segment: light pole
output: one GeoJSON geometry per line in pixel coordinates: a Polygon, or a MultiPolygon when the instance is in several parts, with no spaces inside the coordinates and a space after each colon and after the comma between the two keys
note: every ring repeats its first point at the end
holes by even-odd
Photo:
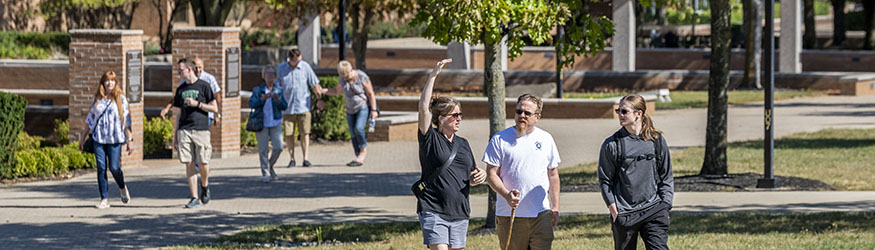
{"type": "Polygon", "coordinates": [[[765,63],[764,73],[765,75],[764,79],[767,84],[764,88],[765,95],[764,106],[764,177],[757,180],[757,188],[774,188],[778,186],[778,182],[774,176],[774,116],[774,54],[775,50],[774,41],[774,0],[770,0],[765,3],[765,8],[766,34],[764,57],[765,63]]]}

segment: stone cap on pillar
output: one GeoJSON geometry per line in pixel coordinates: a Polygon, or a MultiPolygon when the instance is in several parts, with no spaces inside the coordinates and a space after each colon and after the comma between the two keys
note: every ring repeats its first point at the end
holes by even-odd
{"type": "Polygon", "coordinates": [[[133,30],[111,29],[74,29],[69,31],[68,31],[72,36],[93,35],[115,35],[119,36],[130,35],[143,35],[143,30],[133,30]]]}
{"type": "Polygon", "coordinates": [[[238,27],[229,27],[209,26],[202,26],[198,27],[188,27],[174,28],[172,32],[197,32],[212,33],[235,32],[239,32],[242,30],[238,27]]]}

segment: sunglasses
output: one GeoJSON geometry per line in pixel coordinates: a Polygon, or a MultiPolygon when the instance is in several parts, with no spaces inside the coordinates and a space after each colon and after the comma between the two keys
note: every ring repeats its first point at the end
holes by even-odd
{"type": "Polygon", "coordinates": [[[444,115],[446,116],[450,116],[457,119],[461,118],[463,115],[463,113],[461,112],[457,113],[452,113],[444,115]]]}
{"type": "Polygon", "coordinates": [[[614,109],[615,113],[620,114],[621,114],[625,115],[629,113],[634,112],[634,111],[627,109],[614,109]]]}
{"type": "Polygon", "coordinates": [[[515,113],[519,115],[525,114],[526,116],[530,116],[538,114],[530,111],[526,111],[521,109],[516,109],[515,113]]]}

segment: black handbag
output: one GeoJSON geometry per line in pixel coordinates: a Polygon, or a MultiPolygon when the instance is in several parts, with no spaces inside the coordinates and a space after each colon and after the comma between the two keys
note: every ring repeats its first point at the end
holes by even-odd
{"type": "Polygon", "coordinates": [[[263,112],[256,114],[256,113],[253,108],[253,112],[250,113],[250,117],[248,121],[246,126],[246,130],[252,132],[259,132],[263,130],[264,124],[263,117],[264,113],[263,112]]]}
{"type": "MultiPolygon", "coordinates": [[[[102,113],[98,117],[95,121],[94,126],[90,128],[89,133],[83,145],[82,146],[82,151],[84,152],[93,153],[94,151],[94,142],[92,134],[93,134],[94,129],[99,121],[109,108],[109,106],[107,106],[102,113]]],[[[95,99],[95,103],[96,105],[96,101],[95,99]]]]}
{"type": "Polygon", "coordinates": [[[441,168],[433,172],[428,178],[424,180],[422,179],[418,180],[411,186],[411,190],[415,197],[420,198],[427,187],[427,183],[434,182],[439,175],[451,164],[455,157],[457,153],[458,149],[458,141],[453,146],[450,156],[448,158],[441,167],[441,168]]]}

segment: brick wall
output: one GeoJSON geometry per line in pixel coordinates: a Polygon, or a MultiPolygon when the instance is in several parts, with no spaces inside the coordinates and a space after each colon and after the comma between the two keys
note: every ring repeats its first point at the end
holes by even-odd
{"type": "Polygon", "coordinates": [[[239,28],[209,27],[197,27],[195,28],[187,28],[173,29],[173,69],[171,87],[174,92],[182,78],[176,72],[177,66],[175,62],[183,58],[201,58],[204,62],[205,67],[204,71],[214,75],[222,90],[217,94],[222,96],[221,111],[222,117],[220,125],[211,127],[211,140],[213,151],[213,157],[226,158],[240,155],[240,97],[226,97],[226,67],[225,62],[226,48],[240,48],[239,28]]]}
{"type": "MultiPolygon", "coordinates": [[[[86,127],[85,122],[95,94],[99,86],[99,79],[105,71],[115,71],[118,78],[117,87],[124,88],[127,84],[126,59],[125,55],[128,51],[143,50],[142,30],[72,30],[69,57],[69,116],[71,140],[78,140],[79,132],[86,127]]],[[[142,148],[143,138],[143,102],[129,104],[131,114],[134,143],[128,145],[134,149],[133,155],[122,154],[122,167],[141,166],[143,154],[142,148]]]]}

